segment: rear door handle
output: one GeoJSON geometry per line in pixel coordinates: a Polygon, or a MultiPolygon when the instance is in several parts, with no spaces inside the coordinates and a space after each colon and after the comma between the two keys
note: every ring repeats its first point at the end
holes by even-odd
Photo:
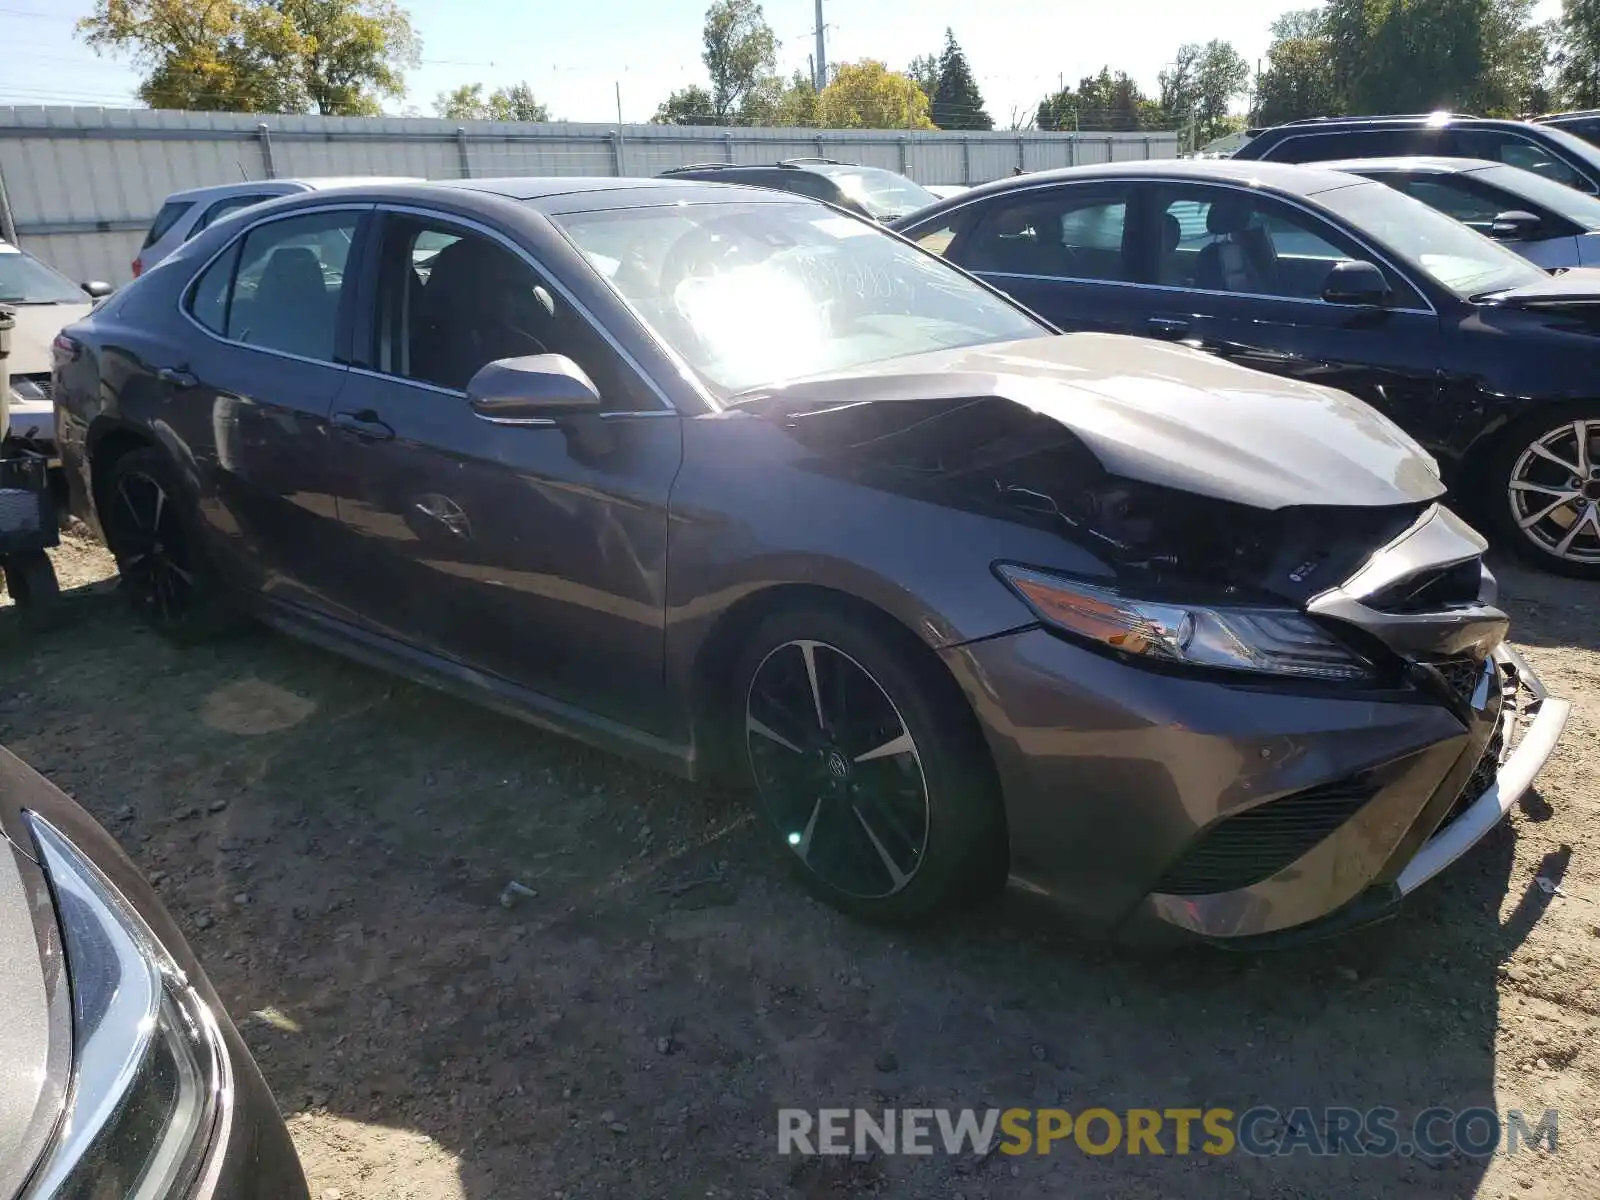
{"type": "Polygon", "coordinates": [[[377,412],[369,408],[355,412],[337,412],[332,415],[332,423],[335,427],[350,432],[362,440],[377,441],[392,440],[395,435],[393,429],[381,420],[377,412]]]}
{"type": "Polygon", "coordinates": [[[1184,318],[1162,317],[1152,317],[1147,320],[1147,329],[1156,336],[1177,339],[1189,334],[1191,322],[1184,318]]]}
{"type": "Polygon", "coordinates": [[[180,389],[192,388],[198,385],[198,378],[186,369],[182,368],[163,367],[156,370],[155,375],[158,380],[171,386],[180,389]]]}

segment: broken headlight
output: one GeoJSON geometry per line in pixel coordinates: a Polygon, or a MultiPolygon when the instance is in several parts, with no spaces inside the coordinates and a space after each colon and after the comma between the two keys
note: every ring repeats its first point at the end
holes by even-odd
{"type": "Polygon", "coordinates": [[[201,1169],[229,1082],[219,1027],[183,975],[143,921],[89,859],[43,817],[29,817],[56,900],[73,1005],[74,1069],[69,1102],[55,1142],[25,1195],[32,1200],[161,1200],[186,1195],[201,1169]]]}
{"type": "Polygon", "coordinates": [[[1193,605],[1141,600],[1107,587],[1024,567],[1000,563],[996,571],[1045,624],[1099,646],[1158,663],[1333,681],[1369,679],[1373,673],[1369,664],[1302,613],[1294,609],[1248,606],[1193,605]]]}

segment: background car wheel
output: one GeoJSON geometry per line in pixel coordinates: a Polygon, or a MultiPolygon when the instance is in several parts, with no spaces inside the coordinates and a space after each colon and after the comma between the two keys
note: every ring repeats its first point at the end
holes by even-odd
{"type": "Polygon", "coordinates": [[[1574,577],[1600,579],[1600,402],[1553,407],[1513,426],[1502,438],[1489,471],[1491,494],[1485,497],[1498,542],[1534,566],[1574,577]]]}
{"type": "Polygon", "coordinates": [[[200,549],[199,541],[185,508],[185,491],[175,470],[160,450],[139,448],[116,459],[106,480],[100,516],[107,543],[118,564],[122,591],[140,616],[161,632],[177,637],[214,635],[233,630],[241,620],[200,549]]]}
{"type": "Polygon", "coordinates": [[[862,918],[912,922],[1003,885],[1006,865],[1004,819],[997,782],[975,724],[956,685],[909,635],[844,612],[812,609],[776,613],[757,628],[737,673],[744,756],[764,824],[806,887],[833,906],[862,918]]]}

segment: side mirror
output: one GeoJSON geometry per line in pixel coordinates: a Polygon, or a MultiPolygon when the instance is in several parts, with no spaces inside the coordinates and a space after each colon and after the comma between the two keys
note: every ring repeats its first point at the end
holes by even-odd
{"type": "Polygon", "coordinates": [[[1330,271],[1322,291],[1322,299],[1331,304],[1364,307],[1381,307],[1387,302],[1390,292],[1387,282],[1380,269],[1370,262],[1354,260],[1339,263],[1330,271]]]}
{"type": "Polygon", "coordinates": [[[584,413],[597,413],[602,404],[598,389],[579,365],[565,355],[546,354],[492,361],[481,368],[467,384],[467,398],[474,412],[489,420],[507,422],[555,420],[584,413]]]}
{"type": "Polygon", "coordinates": [[[1526,211],[1514,210],[1497,214],[1491,222],[1489,233],[1494,240],[1514,241],[1523,240],[1533,237],[1544,223],[1537,215],[1526,211]]]}
{"type": "Polygon", "coordinates": [[[95,300],[99,300],[111,295],[115,290],[113,285],[105,281],[93,280],[80,283],[81,289],[90,297],[95,300]]]}

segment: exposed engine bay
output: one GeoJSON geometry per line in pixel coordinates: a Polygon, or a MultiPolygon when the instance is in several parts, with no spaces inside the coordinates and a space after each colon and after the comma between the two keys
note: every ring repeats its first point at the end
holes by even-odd
{"type": "Polygon", "coordinates": [[[1113,475],[1078,436],[1059,422],[997,396],[918,403],[854,403],[825,405],[780,414],[799,439],[859,468],[858,481],[936,491],[941,502],[1005,509],[1010,515],[1056,529],[1122,572],[1139,576],[1147,593],[1171,583],[1193,599],[1197,588],[1223,596],[1268,596],[1298,604],[1347,578],[1376,550],[1401,533],[1429,506],[1426,501],[1376,507],[1303,505],[1269,510],[1113,475]]]}

